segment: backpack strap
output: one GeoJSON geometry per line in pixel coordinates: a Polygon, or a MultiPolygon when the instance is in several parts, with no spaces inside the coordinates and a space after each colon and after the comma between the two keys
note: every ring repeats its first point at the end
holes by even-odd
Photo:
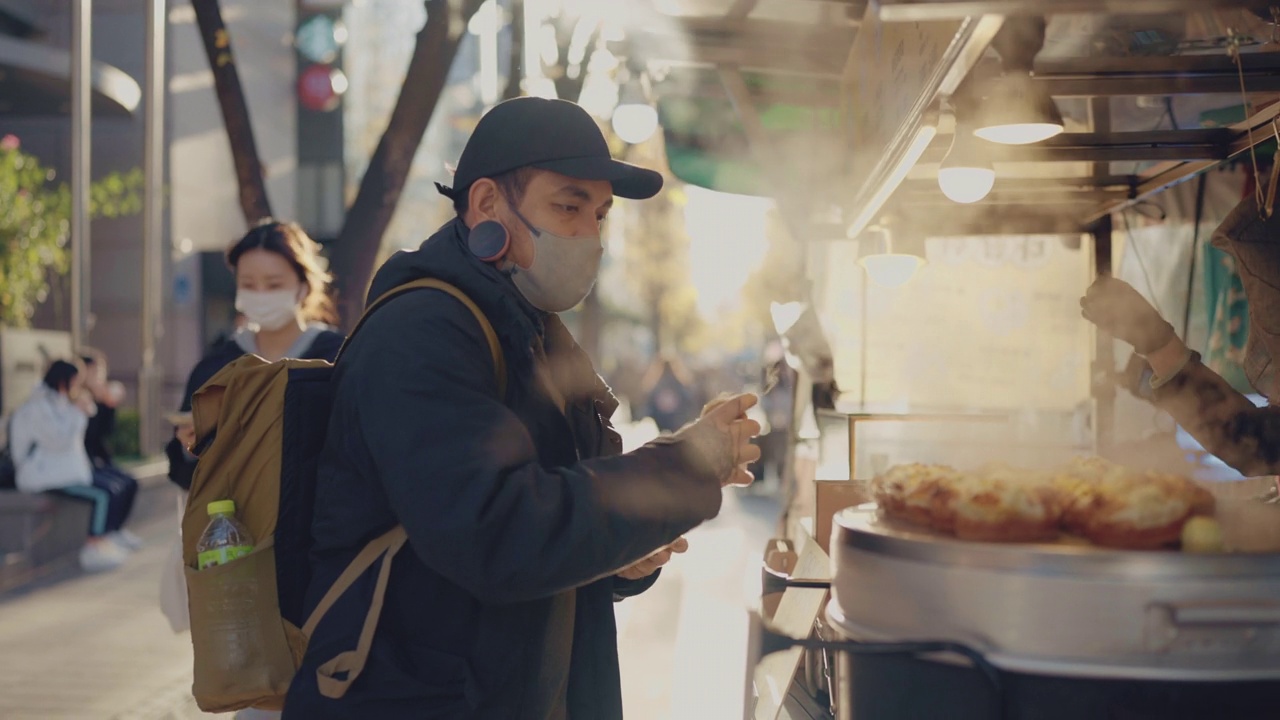
{"type": "MultiPolygon", "coordinates": [[[[381,614],[393,559],[408,541],[407,533],[402,525],[398,525],[366,545],[331,586],[307,619],[302,629],[303,635],[309,639],[320,621],[338,600],[368,569],[381,560],[373,595],[355,649],[343,652],[318,667],[316,671],[317,686],[322,696],[332,699],[342,698],[364,669],[381,614]]],[[[374,311],[401,294],[418,289],[436,289],[447,293],[465,305],[479,323],[487,341],[494,363],[500,398],[505,398],[507,378],[505,360],[497,334],[482,310],[463,292],[455,286],[437,279],[425,278],[397,286],[377,298],[365,311],[338,353],[340,357],[352,339],[374,311]]]]}
{"type": "Polygon", "coordinates": [[[393,558],[407,541],[407,533],[401,524],[367,544],[328,590],[302,628],[304,636],[309,638],[322,618],[353,583],[378,560],[382,559],[373,595],[355,649],[342,652],[317,668],[316,677],[319,692],[325,697],[333,699],[341,698],[362,672],[368,657],[384,603],[393,558]]]}
{"type": "Polygon", "coordinates": [[[395,287],[382,294],[368,306],[352,331],[343,344],[338,354],[339,359],[346,350],[351,341],[375,311],[391,300],[407,292],[420,289],[433,289],[443,291],[461,302],[472,314],[479,324],[488,344],[495,367],[500,399],[506,397],[507,374],[504,355],[497,334],[488,318],[472,299],[456,286],[436,278],[422,278],[395,287]]]}

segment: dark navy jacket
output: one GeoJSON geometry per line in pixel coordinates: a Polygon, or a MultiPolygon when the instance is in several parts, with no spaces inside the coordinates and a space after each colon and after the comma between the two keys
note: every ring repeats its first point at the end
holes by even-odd
{"type": "Polygon", "coordinates": [[[437,278],[458,286],[484,311],[500,337],[508,370],[507,395],[500,398],[491,355],[478,322],[462,303],[438,290],[415,290],[392,300],[372,315],[337,362],[331,426],[319,466],[309,611],[364,544],[401,522],[410,542],[394,561],[385,604],[368,663],[344,698],[332,701],[318,695],[316,666],[355,646],[375,578],[371,571],[320,622],[286,702],[286,720],[345,718],[611,720],[622,715],[613,602],[649,587],[654,578],[632,583],[614,577],[616,572],[717,514],[722,499],[717,473],[698,460],[692,440],[662,439],[626,456],[608,420],[617,403],[558,318],[532,309],[506,276],[472,256],[465,245],[466,226],[454,220],[417,250],[396,255],[377,273],[369,298],[421,276],[437,278]]]}

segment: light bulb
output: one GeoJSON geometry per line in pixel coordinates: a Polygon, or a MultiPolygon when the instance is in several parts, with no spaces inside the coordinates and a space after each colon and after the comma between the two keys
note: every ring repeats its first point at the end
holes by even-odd
{"type": "Polygon", "coordinates": [[[639,144],[644,142],[654,135],[658,128],[659,120],[657,111],[653,106],[646,103],[628,103],[618,105],[614,110],[612,120],[612,126],[617,135],[624,141],[630,144],[639,144]]]}
{"type": "Polygon", "coordinates": [[[975,203],[985,198],[993,189],[996,177],[994,169],[987,167],[956,166],[940,168],[938,175],[938,184],[943,194],[952,201],[963,204],[975,203]]]}
{"type": "Polygon", "coordinates": [[[1041,142],[1062,133],[1065,125],[1060,111],[1044,85],[1037,84],[1028,72],[1010,74],[997,79],[990,89],[977,114],[974,135],[991,142],[1008,145],[1023,145],[1041,142]]]}
{"type": "Polygon", "coordinates": [[[975,135],[991,142],[1008,145],[1022,145],[1038,143],[1058,135],[1064,131],[1063,125],[1051,123],[1015,123],[1011,124],[988,126],[975,130],[975,135]]]}
{"type": "Polygon", "coordinates": [[[883,287],[892,289],[901,287],[912,279],[919,267],[924,264],[924,260],[918,256],[907,254],[879,254],[864,256],[860,261],[873,282],[883,287]]]}

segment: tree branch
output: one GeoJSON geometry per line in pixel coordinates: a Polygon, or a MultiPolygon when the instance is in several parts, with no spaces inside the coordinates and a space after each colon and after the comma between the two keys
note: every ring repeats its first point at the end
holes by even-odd
{"type": "Polygon", "coordinates": [[[524,48],[524,0],[512,0],[511,7],[512,12],[511,33],[511,48],[508,66],[508,74],[507,83],[502,96],[503,100],[513,99],[521,95],[521,88],[524,48]]]}
{"type": "Polygon", "coordinates": [[[247,224],[251,226],[261,219],[272,215],[264,179],[264,171],[258,155],[246,99],[240,82],[229,35],[222,17],[218,0],[191,0],[198,26],[214,80],[216,93],[231,150],[239,188],[239,201],[247,224]]]}
{"type": "Polygon", "coordinates": [[[571,47],[575,25],[563,19],[554,24],[558,44],[564,56],[553,69],[552,75],[558,98],[576,103],[580,100],[588,69],[595,52],[600,29],[599,23],[593,28],[586,42],[585,54],[577,69],[576,77],[570,77],[571,66],[568,59],[569,48],[571,47]]]}
{"type": "Polygon", "coordinates": [[[427,20],[419,34],[401,90],[387,126],[364,174],[356,198],[348,211],[331,255],[331,261],[340,285],[339,306],[343,323],[349,329],[358,319],[364,307],[364,295],[371,279],[384,236],[403,191],[414,158],[442,93],[452,63],[469,22],[484,0],[463,0],[458,23],[454,22],[455,14],[448,0],[426,0],[427,20]]]}

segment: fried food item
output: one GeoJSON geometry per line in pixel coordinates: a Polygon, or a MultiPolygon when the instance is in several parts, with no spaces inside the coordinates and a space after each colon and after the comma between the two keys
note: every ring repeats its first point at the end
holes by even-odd
{"type": "Polygon", "coordinates": [[[959,476],[951,503],[956,537],[966,540],[1002,542],[1029,542],[1051,540],[1060,534],[1062,507],[1059,496],[1043,476],[1026,471],[1003,467],[986,469],[983,473],[959,476]]]}
{"type": "Polygon", "coordinates": [[[880,506],[891,517],[934,529],[950,532],[955,521],[948,515],[947,500],[952,491],[957,471],[949,466],[918,464],[896,466],[872,482],[873,495],[880,506]]]}
{"type": "Polygon", "coordinates": [[[1154,482],[1143,482],[1144,478],[1126,478],[1122,481],[1105,483],[1101,486],[1089,511],[1083,518],[1082,534],[1097,545],[1107,547],[1137,549],[1152,549],[1175,543],[1181,536],[1182,527],[1192,514],[1192,506],[1187,495],[1170,492],[1154,482]]]}
{"type": "Polygon", "coordinates": [[[1134,549],[1154,549],[1179,542],[1185,525],[1193,517],[1213,514],[1213,496],[1189,479],[1163,473],[1135,471],[1098,458],[1080,458],[1049,474],[1001,465],[990,465],[974,472],[960,473],[949,467],[914,464],[894,467],[873,483],[876,499],[886,516],[920,525],[967,540],[1009,542],[1052,540],[1064,532],[1080,535],[1099,546],[1134,549]]]}

